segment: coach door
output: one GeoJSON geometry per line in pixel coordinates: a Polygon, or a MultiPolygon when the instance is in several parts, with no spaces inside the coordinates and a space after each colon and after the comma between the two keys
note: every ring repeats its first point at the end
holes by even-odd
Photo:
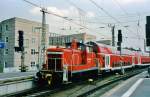
{"type": "Polygon", "coordinates": [[[105,69],[109,69],[110,67],[110,55],[105,55],[105,69]]]}
{"type": "Polygon", "coordinates": [[[132,56],[132,65],[135,65],[135,58],[136,57],[132,56]]]}
{"type": "Polygon", "coordinates": [[[141,56],[138,56],[138,64],[141,64],[141,56]]]}

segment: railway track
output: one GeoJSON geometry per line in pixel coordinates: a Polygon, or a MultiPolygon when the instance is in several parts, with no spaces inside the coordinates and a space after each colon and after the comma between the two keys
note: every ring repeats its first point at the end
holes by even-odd
{"type": "Polygon", "coordinates": [[[102,78],[97,80],[90,83],[87,81],[76,83],[71,84],[67,85],[63,85],[54,89],[46,88],[42,88],[36,87],[32,89],[9,95],[5,95],[8,97],[44,97],[42,96],[47,97],[57,97],[54,95],[60,92],[62,92],[59,94],[61,97],[61,93],[62,93],[62,95],[64,91],[70,91],[68,90],[73,89],[75,90],[71,93],[67,94],[67,96],[62,96],[62,97],[87,97],[87,96],[92,94],[97,91],[112,84],[117,83],[117,82],[125,80],[146,70],[147,69],[137,69],[139,70],[132,71],[128,71],[126,74],[122,75],[113,75],[102,78]],[[87,87],[91,87],[89,88],[87,90],[87,87]],[[81,88],[76,88],[79,87],[81,88]]]}
{"type": "Polygon", "coordinates": [[[121,76],[115,77],[113,79],[107,80],[101,84],[97,84],[95,88],[90,89],[85,92],[82,93],[77,96],[78,97],[85,97],[89,96],[92,97],[90,95],[101,89],[106,87],[110,87],[110,90],[112,86],[111,85],[113,84],[118,85],[116,84],[120,81],[123,81],[136,75],[142,72],[143,71],[144,71],[143,69],[142,71],[138,71],[131,73],[126,74],[121,76]]]}

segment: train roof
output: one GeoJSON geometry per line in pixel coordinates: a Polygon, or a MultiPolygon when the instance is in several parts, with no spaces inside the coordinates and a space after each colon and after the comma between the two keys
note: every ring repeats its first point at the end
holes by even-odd
{"type": "MultiPolygon", "coordinates": [[[[116,47],[113,47],[109,45],[99,43],[91,41],[86,43],[92,45],[97,49],[98,54],[99,53],[111,54],[115,54],[119,55],[120,54],[120,50],[119,52],[116,47]]],[[[121,53],[124,55],[141,55],[141,53],[136,51],[132,51],[127,49],[122,49],[121,53]]]]}

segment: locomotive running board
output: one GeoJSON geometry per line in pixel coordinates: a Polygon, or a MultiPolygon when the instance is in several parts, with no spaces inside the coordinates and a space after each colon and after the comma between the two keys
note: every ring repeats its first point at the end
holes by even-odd
{"type": "Polygon", "coordinates": [[[70,82],[66,81],[68,82],[63,82],[63,84],[71,84],[73,82],[70,82]]]}

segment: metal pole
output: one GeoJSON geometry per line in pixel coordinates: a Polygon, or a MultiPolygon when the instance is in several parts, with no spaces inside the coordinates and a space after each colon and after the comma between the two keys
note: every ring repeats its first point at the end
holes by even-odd
{"type": "Polygon", "coordinates": [[[122,65],[122,61],[121,52],[122,51],[121,48],[122,47],[120,42],[120,59],[121,69],[121,73],[124,74],[124,72],[125,74],[124,69],[122,65]]]}
{"type": "Polygon", "coordinates": [[[144,38],[144,50],[146,53],[146,40],[144,38]]]}
{"type": "Polygon", "coordinates": [[[115,26],[116,25],[112,26],[112,46],[115,46],[115,34],[114,36],[115,32],[115,26]]]}
{"type": "Polygon", "coordinates": [[[46,18],[45,13],[46,15],[46,9],[44,8],[41,10],[42,14],[42,29],[41,42],[41,55],[40,66],[42,69],[42,65],[47,63],[45,61],[45,57],[46,43],[46,18]]]}
{"type": "Polygon", "coordinates": [[[24,53],[25,55],[24,50],[22,50],[21,53],[21,72],[26,72],[26,68],[24,64],[24,53]]]}

